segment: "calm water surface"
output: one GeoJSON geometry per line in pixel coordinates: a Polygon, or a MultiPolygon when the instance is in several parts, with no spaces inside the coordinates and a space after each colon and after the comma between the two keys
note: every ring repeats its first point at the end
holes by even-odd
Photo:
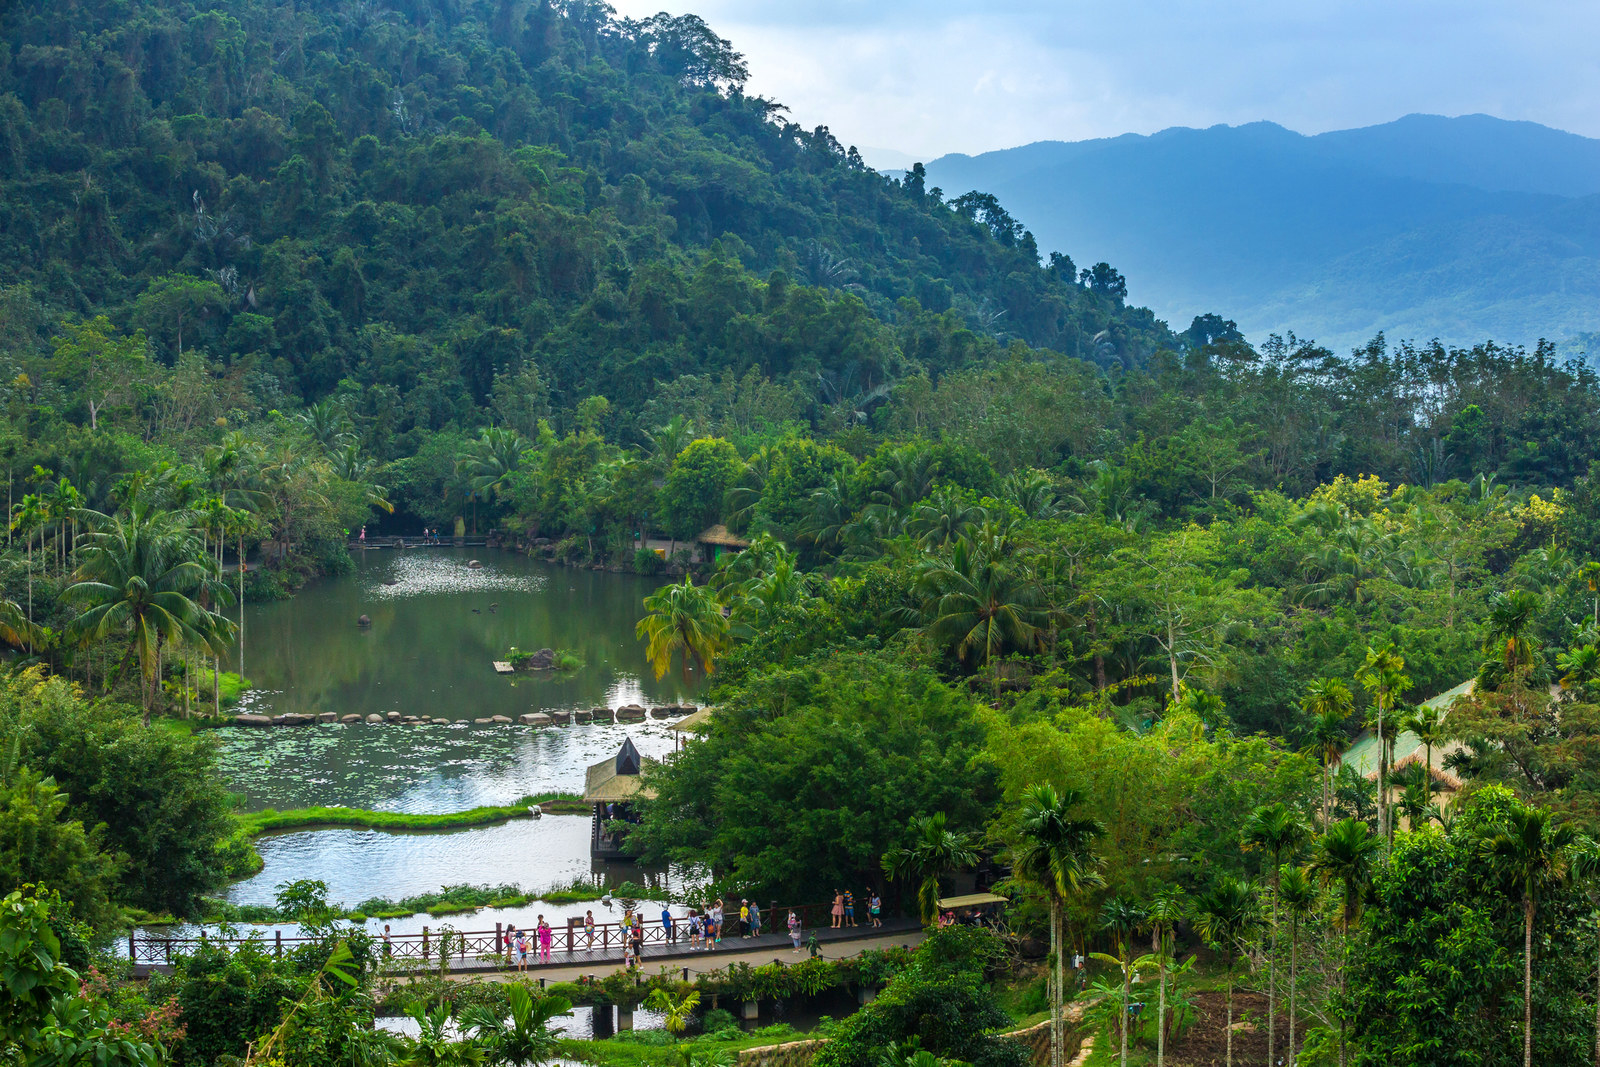
{"type": "MultiPolygon", "coordinates": [[[[474,725],[472,718],[542,711],[697,701],[699,688],[672,675],[657,682],[633,630],[652,579],[552,567],[506,551],[442,548],[357,551],[354,574],[312,584],[290,600],[246,607],[244,669],[257,686],[246,698],[244,709],[264,713],[388,713],[450,718],[451,725],[321,725],[287,728],[231,728],[219,730],[224,773],[249,810],[327,805],[422,813],[457,811],[547,791],[582,792],[586,767],[614,755],[627,737],[648,757],[664,757],[676,744],[667,722],[544,727],[474,725]],[[562,676],[496,676],[491,665],[511,648],[573,648],[586,664],[562,676]]],[[[641,881],[655,873],[591,862],[588,816],[550,816],[451,833],[400,834],[341,829],[270,835],[257,844],[266,869],[231,888],[228,898],[240,903],[270,903],[279,883],[307,877],[328,882],[330,899],[350,904],[374,897],[397,899],[457,884],[515,884],[531,891],[583,877],[641,881]]],[[[455,918],[459,928],[525,919],[519,910],[455,918]]]]}
{"type": "Polygon", "coordinates": [[[312,584],[289,600],[246,608],[245,672],[258,686],[246,697],[245,710],[267,713],[405,714],[453,719],[452,726],[330,725],[270,729],[236,728],[221,731],[225,772],[250,809],[337,805],[412,812],[439,812],[514,801],[524,795],[548,790],[581,791],[585,767],[615,752],[629,735],[647,757],[670,752],[674,737],[662,722],[546,728],[473,726],[472,718],[636,703],[694,702],[699,689],[671,675],[657,682],[633,630],[654,581],[630,576],[553,567],[513,553],[484,549],[358,550],[354,574],[312,584]],[[490,665],[512,648],[573,648],[586,666],[560,676],[497,676],[490,665]],[[373,620],[369,628],[356,625],[363,613],[373,620]]]}

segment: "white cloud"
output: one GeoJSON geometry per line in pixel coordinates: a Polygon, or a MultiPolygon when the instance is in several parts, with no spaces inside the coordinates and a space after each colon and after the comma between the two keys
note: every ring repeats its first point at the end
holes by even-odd
{"type": "MultiPolygon", "coordinates": [[[[668,10],[697,12],[749,58],[752,90],[786,104],[802,125],[828,124],[841,141],[931,156],[950,151],[976,152],[1044,139],[1072,139],[1267,119],[1306,133],[1384,122],[1410,112],[1495,114],[1600,136],[1600,70],[1590,46],[1600,28],[1600,4],[1552,0],[1104,0],[1008,0],[978,5],[941,0],[847,3],[842,0],[668,0],[668,10]]],[[[612,0],[621,14],[641,18],[664,6],[641,0],[612,0]]]]}

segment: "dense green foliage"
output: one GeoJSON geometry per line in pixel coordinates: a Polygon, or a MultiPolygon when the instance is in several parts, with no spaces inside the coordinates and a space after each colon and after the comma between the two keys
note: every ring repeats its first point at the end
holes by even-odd
{"type": "MultiPolygon", "coordinates": [[[[99,863],[110,863],[117,902],[156,912],[194,913],[203,895],[218,888],[242,843],[233,839],[235,829],[223,783],[217,775],[214,744],[208,739],[142,728],[126,707],[83,700],[62,679],[42,679],[36,670],[17,674],[0,685],[0,735],[5,736],[22,768],[53,778],[66,802],[62,816],[92,830],[91,839],[107,860],[83,863],[61,880],[48,881],[79,908],[88,909],[104,873],[99,863]]],[[[21,803],[22,775],[12,804],[21,803]]]]}

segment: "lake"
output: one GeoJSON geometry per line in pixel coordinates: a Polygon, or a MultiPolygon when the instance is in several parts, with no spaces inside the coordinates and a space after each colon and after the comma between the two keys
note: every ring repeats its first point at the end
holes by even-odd
{"type": "MultiPolygon", "coordinates": [[[[586,767],[615,754],[626,737],[647,757],[664,757],[677,742],[666,721],[550,727],[473,725],[473,718],[608,706],[695,702],[702,687],[672,674],[656,680],[633,630],[654,579],[556,567],[499,549],[431,547],[356,551],[354,573],[313,583],[288,601],[246,606],[244,672],[256,684],[239,709],[263,713],[403,713],[451,719],[450,725],[326,725],[219,729],[223,773],[248,810],[328,805],[431,814],[512,802],[545,791],[582,792],[586,767]],[[491,666],[513,647],[573,649],[585,666],[559,675],[496,675],[491,666]]],[[[590,863],[588,817],[551,817],[451,833],[392,834],[355,830],[326,830],[267,836],[258,845],[267,868],[228,892],[234,902],[268,902],[277,883],[302,877],[325,880],[332,900],[353,903],[374,896],[398,898],[455,884],[518,884],[533,890],[589,874],[614,881],[640,872],[590,863]]]]}

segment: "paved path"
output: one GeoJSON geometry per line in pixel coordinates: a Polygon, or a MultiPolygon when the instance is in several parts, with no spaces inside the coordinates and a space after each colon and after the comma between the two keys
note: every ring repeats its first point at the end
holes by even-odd
{"type": "MultiPolygon", "coordinates": [[[[724,968],[739,961],[757,966],[780,960],[785,963],[794,963],[807,958],[807,951],[795,952],[787,939],[765,935],[759,938],[724,940],[720,948],[713,951],[685,952],[670,955],[647,950],[641,971],[648,976],[664,966],[679,973],[686,967],[692,976],[724,968]]],[[[865,950],[918,945],[925,935],[919,926],[890,930],[886,924],[884,932],[875,935],[866,927],[843,931],[817,930],[820,953],[826,959],[842,959],[856,955],[865,950]],[[856,936],[836,937],[823,936],[840,933],[856,936]]],[[[613,957],[589,963],[570,964],[558,959],[552,965],[530,966],[525,972],[475,969],[452,970],[449,979],[500,981],[537,978],[552,982],[573,981],[585,975],[605,976],[620,968],[620,962],[613,957]]]]}

